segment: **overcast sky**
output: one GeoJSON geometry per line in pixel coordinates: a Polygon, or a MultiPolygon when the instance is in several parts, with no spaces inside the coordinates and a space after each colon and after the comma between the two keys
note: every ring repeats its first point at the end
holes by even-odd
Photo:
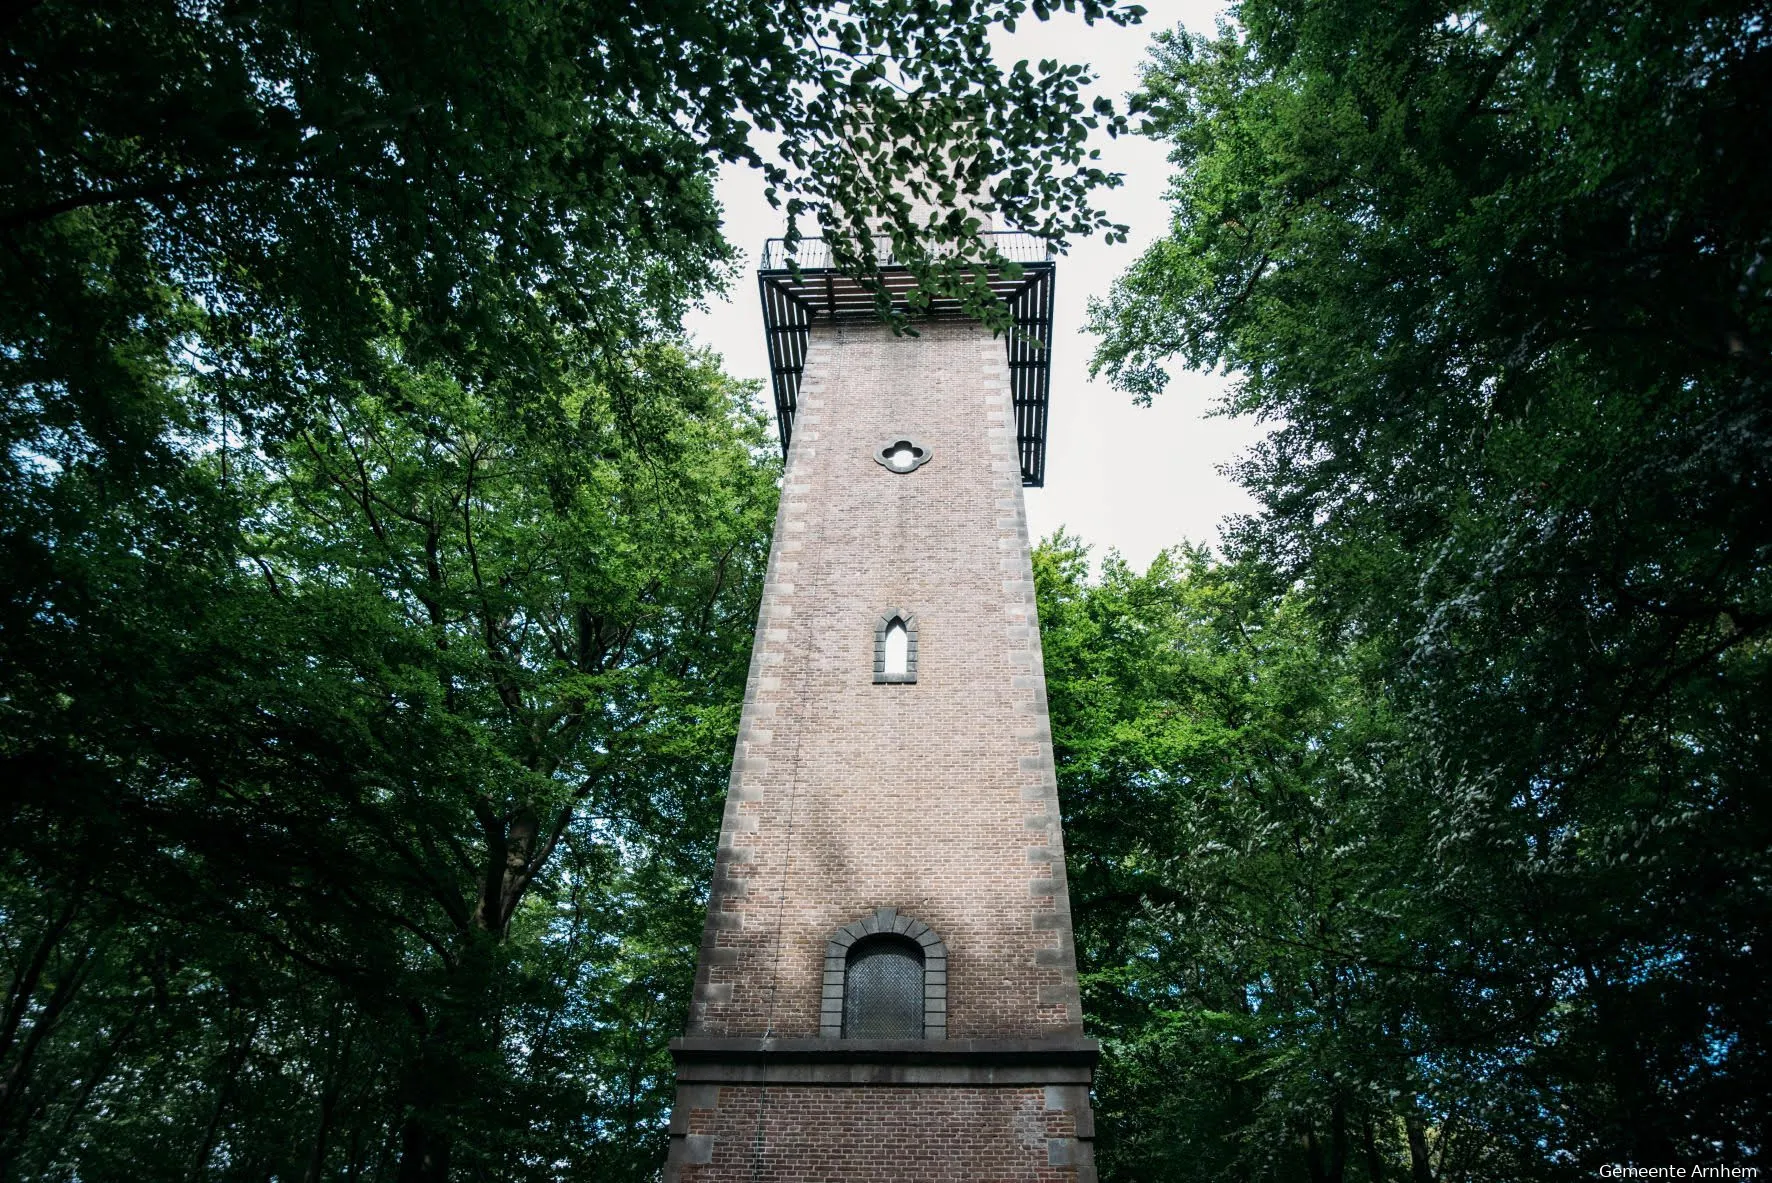
{"type": "MultiPolygon", "coordinates": [[[[1113,219],[1132,227],[1131,243],[1110,248],[1097,239],[1078,242],[1058,263],[1046,487],[1026,490],[1031,530],[1037,539],[1063,526],[1102,552],[1114,548],[1141,568],[1160,549],[1185,539],[1217,545],[1219,523],[1227,514],[1251,509],[1250,499],[1218,471],[1261,434],[1255,422],[1207,416],[1225,386],[1223,377],[1176,370],[1168,392],[1150,409],[1134,407],[1128,396],[1088,377],[1087,364],[1096,340],[1083,330],[1087,299],[1105,293],[1112,281],[1167,225],[1163,194],[1169,172],[1163,145],[1133,137],[1115,141],[1101,136],[1104,165],[1125,175],[1125,185],[1099,198],[1113,219]]],[[[998,33],[1000,60],[1055,58],[1086,62],[1102,77],[1096,86],[1119,101],[1133,87],[1153,31],[1180,23],[1210,33],[1219,5],[1206,0],[1169,3],[1147,0],[1151,12],[1142,28],[1121,29],[1060,14],[1045,24],[1028,18],[1013,35],[998,33]]],[[[694,338],[723,355],[727,371],[767,383],[768,369],[755,284],[740,281],[727,301],[691,316],[688,326],[694,338]]],[[[731,166],[719,183],[729,239],[745,252],[746,268],[753,268],[764,239],[781,233],[781,220],[764,199],[757,173],[731,166]]]]}

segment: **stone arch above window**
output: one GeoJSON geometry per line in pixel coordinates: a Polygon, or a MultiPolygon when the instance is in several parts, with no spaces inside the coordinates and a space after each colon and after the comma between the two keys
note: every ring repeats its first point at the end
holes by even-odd
{"type": "Polygon", "coordinates": [[[902,1026],[907,1016],[901,994],[912,964],[921,970],[921,1039],[945,1039],[947,1027],[947,946],[926,924],[892,908],[881,908],[865,918],[839,928],[828,941],[825,959],[820,1024],[822,1038],[917,1038],[915,1019],[902,1026]],[[877,1005],[875,1011],[857,1013],[858,1006],[877,1005]],[[884,1025],[894,1034],[870,1034],[884,1025]],[[859,964],[863,968],[851,982],[851,969],[859,964]]]}
{"type": "Polygon", "coordinates": [[[879,616],[875,626],[874,683],[915,683],[917,679],[918,657],[918,623],[915,614],[905,609],[898,609],[879,616]]]}

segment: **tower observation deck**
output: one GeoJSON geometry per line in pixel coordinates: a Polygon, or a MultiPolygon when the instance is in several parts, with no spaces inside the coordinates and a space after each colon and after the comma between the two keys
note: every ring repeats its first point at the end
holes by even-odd
{"type": "MultiPolygon", "coordinates": [[[[811,326],[878,318],[876,291],[835,267],[828,244],[823,239],[802,239],[790,257],[785,238],[772,238],[765,243],[758,277],[780,441],[785,455],[791,442],[811,326]]],[[[991,270],[986,278],[991,291],[1007,305],[1015,332],[1003,334],[1010,378],[1023,485],[1043,487],[1055,267],[1047,242],[1025,232],[1001,231],[982,235],[1002,257],[1018,267],[1016,275],[991,270]]],[[[892,261],[888,238],[876,238],[876,256],[883,260],[878,279],[892,303],[902,307],[915,282],[908,268],[892,261]]],[[[957,301],[937,299],[918,316],[938,320],[964,317],[957,301]]]]}

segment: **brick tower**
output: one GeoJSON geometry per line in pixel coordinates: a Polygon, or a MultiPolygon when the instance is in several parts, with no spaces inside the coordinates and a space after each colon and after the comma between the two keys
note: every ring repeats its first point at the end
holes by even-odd
{"type": "MultiPolygon", "coordinates": [[[[759,276],[787,468],[719,846],[688,1031],[671,1045],[678,1079],[666,1179],[692,1181],[1094,1180],[1089,1089],[1098,1048],[1083,1036],[1022,486],[1042,482],[1046,399],[1054,266],[1036,240],[1001,234],[998,249],[1021,260],[1022,273],[992,279],[1027,335],[1006,339],[938,304],[915,337],[895,335],[873,317],[871,296],[829,266],[818,242],[801,242],[796,275],[772,241],[759,276]]],[[[889,287],[909,286],[909,275],[888,269],[889,287]]]]}

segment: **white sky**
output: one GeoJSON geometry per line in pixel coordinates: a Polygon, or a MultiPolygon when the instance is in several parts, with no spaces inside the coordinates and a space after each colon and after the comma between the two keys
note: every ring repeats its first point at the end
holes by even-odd
{"type": "MultiPolygon", "coordinates": [[[[1030,529],[1037,539],[1063,526],[1102,553],[1113,548],[1141,568],[1161,549],[1185,539],[1217,545],[1219,524],[1227,514],[1251,510],[1253,502],[1219,470],[1263,433],[1253,420],[1207,416],[1224,388],[1225,378],[1173,368],[1170,388],[1150,409],[1135,407],[1128,396],[1088,377],[1087,365],[1096,340],[1083,330],[1087,299],[1105,293],[1114,278],[1168,227],[1163,194],[1169,173],[1164,145],[1133,136],[1116,141],[1100,135],[1103,165],[1126,176],[1124,185],[1097,198],[1113,219],[1131,226],[1131,242],[1110,248],[1097,238],[1078,242],[1058,263],[1046,487],[1026,490],[1030,529]]],[[[1153,32],[1180,23],[1210,33],[1220,6],[1212,0],[1148,1],[1145,25],[1124,29],[1059,13],[1049,23],[1027,18],[1013,35],[999,33],[995,41],[1001,62],[1050,58],[1086,62],[1100,77],[1095,87],[1119,101],[1134,87],[1153,32]]],[[[726,300],[690,316],[687,327],[696,340],[722,354],[729,373],[768,382],[760,309],[754,284],[741,277],[726,300]]],[[[764,201],[759,175],[744,167],[729,167],[720,178],[728,239],[745,252],[746,268],[753,268],[764,239],[781,233],[781,217],[764,201]]]]}

